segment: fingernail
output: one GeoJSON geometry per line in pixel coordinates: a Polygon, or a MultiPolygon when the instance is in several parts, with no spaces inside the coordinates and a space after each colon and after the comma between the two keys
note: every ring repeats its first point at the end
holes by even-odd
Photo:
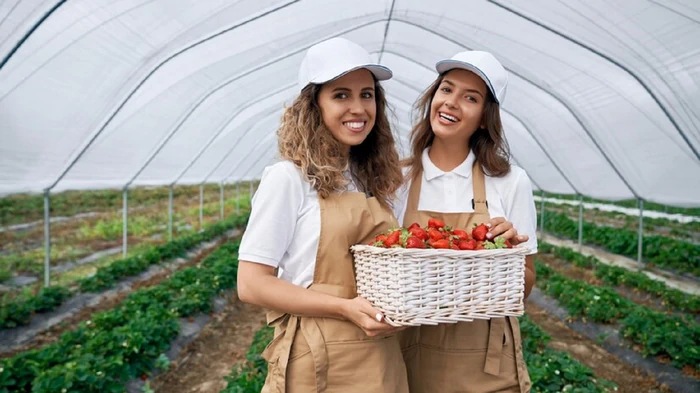
{"type": "Polygon", "coordinates": [[[492,224],[490,222],[485,224],[487,226],[485,227],[491,228],[492,224]]]}
{"type": "Polygon", "coordinates": [[[493,236],[492,232],[491,234],[489,231],[486,235],[487,238],[491,239],[493,236]]]}
{"type": "Polygon", "coordinates": [[[383,318],[383,315],[381,313],[377,313],[375,316],[375,319],[379,322],[381,322],[383,318]]]}

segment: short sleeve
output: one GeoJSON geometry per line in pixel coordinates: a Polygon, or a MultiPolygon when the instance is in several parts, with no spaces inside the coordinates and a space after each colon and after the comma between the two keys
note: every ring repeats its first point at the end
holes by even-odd
{"type": "Polygon", "coordinates": [[[533,195],[531,182],[527,174],[523,169],[514,166],[514,184],[510,188],[510,192],[505,197],[505,206],[504,207],[506,216],[513,224],[518,233],[528,235],[529,239],[524,245],[531,249],[531,254],[537,253],[538,244],[537,237],[537,214],[533,195]]]}
{"type": "Polygon", "coordinates": [[[397,191],[396,191],[392,206],[393,213],[398,221],[399,225],[403,225],[404,216],[405,214],[409,190],[410,190],[410,180],[407,180],[408,167],[402,168],[402,173],[404,181],[397,191]]]}
{"type": "Polygon", "coordinates": [[[297,170],[292,163],[284,161],[265,168],[258,188],[252,200],[251,214],[239,248],[239,260],[259,263],[271,266],[278,267],[292,241],[300,211],[305,196],[303,182],[297,170]]]}
{"type": "Polygon", "coordinates": [[[404,216],[405,214],[408,195],[408,183],[404,183],[397,191],[394,198],[392,206],[393,214],[397,218],[399,225],[403,225],[404,216]]]}

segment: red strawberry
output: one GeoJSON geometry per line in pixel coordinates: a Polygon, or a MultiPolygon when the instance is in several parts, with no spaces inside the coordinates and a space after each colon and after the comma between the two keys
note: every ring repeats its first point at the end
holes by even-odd
{"type": "Polygon", "coordinates": [[[422,249],[426,248],[426,246],[423,240],[415,236],[411,236],[407,238],[406,243],[406,248],[418,248],[422,249]]]}
{"type": "Polygon", "coordinates": [[[477,241],[476,244],[475,250],[484,250],[484,242],[482,241],[477,241]]]}
{"type": "Polygon", "coordinates": [[[452,232],[453,235],[457,236],[459,240],[467,240],[469,239],[469,235],[466,231],[459,229],[454,229],[452,232]]]}
{"type": "Polygon", "coordinates": [[[451,244],[450,242],[450,248],[454,250],[460,250],[460,249],[457,243],[452,242],[451,244]]]}
{"type": "Polygon", "coordinates": [[[432,247],[436,249],[446,249],[450,248],[450,245],[448,240],[446,239],[440,239],[432,242],[432,247]]]}
{"type": "Polygon", "coordinates": [[[409,228],[408,230],[413,236],[417,237],[422,240],[427,240],[429,237],[427,232],[422,228],[418,226],[418,227],[409,228]]]}
{"type": "Polygon", "coordinates": [[[459,248],[462,250],[475,250],[477,245],[477,242],[473,239],[469,239],[471,240],[464,240],[459,242],[459,248]]]}
{"type": "Polygon", "coordinates": [[[428,231],[429,238],[433,240],[439,240],[444,238],[443,235],[438,229],[430,227],[428,231]]]}
{"type": "Polygon", "coordinates": [[[397,230],[392,232],[387,236],[387,237],[384,243],[386,247],[390,247],[398,243],[399,243],[400,238],[401,234],[401,230],[397,230]]]}
{"type": "Polygon", "coordinates": [[[140,377],[140,378],[142,381],[146,381],[148,379],[148,375],[144,374],[143,373],[140,377]]]}
{"type": "Polygon", "coordinates": [[[479,241],[483,241],[486,240],[486,235],[489,231],[488,226],[487,228],[485,224],[480,224],[475,227],[472,232],[472,236],[475,240],[479,241]]]}
{"type": "Polygon", "coordinates": [[[376,236],[375,240],[371,245],[378,247],[385,247],[385,241],[387,240],[387,236],[383,234],[379,234],[381,235],[376,236]]]}
{"type": "Polygon", "coordinates": [[[428,227],[431,228],[441,229],[441,228],[445,227],[445,223],[441,220],[433,218],[432,218],[428,220],[428,227]]]}
{"type": "Polygon", "coordinates": [[[413,223],[407,228],[409,231],[414,228],[420,228],[420,225],[416,222],[413,223]]]}

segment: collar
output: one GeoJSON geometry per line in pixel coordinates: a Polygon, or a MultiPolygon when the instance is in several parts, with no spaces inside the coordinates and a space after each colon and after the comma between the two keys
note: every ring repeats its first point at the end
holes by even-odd
{"type": "Polygon", "coordinates": [[[427,147],[422,154],[422,162],[425,179],[429,181],[433,179],[449,173],[453,173],[465,178],[470,178],[472,175],[472,168],[475,161],[475,156],[471,149],[466,159],[459,165],[450,172],[445,172],[436,167],[430,159],[428,154],[430,147],[427,147]]]}

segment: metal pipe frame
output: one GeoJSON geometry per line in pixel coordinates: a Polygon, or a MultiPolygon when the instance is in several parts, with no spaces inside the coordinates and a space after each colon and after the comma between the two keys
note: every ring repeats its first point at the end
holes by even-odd
{"type": "Polygon", "coordinates": [[[123,257],[127,257],[128,248],[128,244],[127,246],[128,240],[128,188],[125,187],[123,190],[123,242],[122,253],[123,257]]]}
{"type": "Polygon", "coordinates": [[[129,101],[150,78],[156,72],[168,62],[191,49],[225,33],[276,12],[289,6],[300,0],[294,0],[277,7],[264,11],[242,22],[232,26],[227,27],[204,38],[180,50],[161,61],[149,72],[141,80],[117,106],[104,123],[86,139],[86,141],[70,161],[68,165],[61,170],[60,174],[47,189],[52,190],[64,176],[68,173],[95,141],[99,135],[103,132],[116,116],[129,101]]]}

